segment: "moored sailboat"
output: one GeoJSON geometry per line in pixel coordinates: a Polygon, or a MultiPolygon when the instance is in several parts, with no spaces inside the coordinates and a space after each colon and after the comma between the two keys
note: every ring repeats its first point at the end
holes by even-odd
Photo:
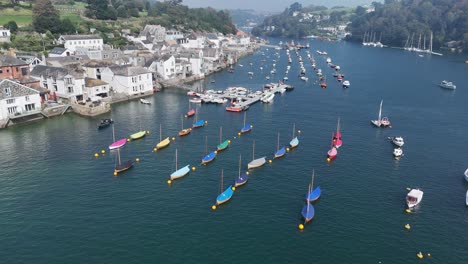
{"type": "Polygon", "coordinates": [[[183,116],[182,119],[182,125],[181,129],[178,133],[178,135],[182,137],[183,136],[185,136],[191,133],[192,129],[193,128],[188,128],[184,129],[183,124],[183,116]]]}
{"type": "Polygon", "coordinates": [[[277,147],[277,149],[275,153],[274,154],[274,158],[279,158],[284,156],[286,152],[286,147],[284,146],[281,148],[279,148],[279,138],[280,134],[278,131],[277,147]]]}
{"type": "Polygon", "coordinates": [[[187,165],[179,169],[178,168],[178,153],[176,148],[176,152],[175,167],[176,171],[173,172],[170,176],[170,180],[172,180],[180,178],[186,176],[190,171],[189,165],[187,165]]]}
{"type": "Polygon", "coordinates": [[[199,112],[195,111],[195,119],[196,117],[195,123],[194,123],[192,128],[199,128],[204,126],[205,122],[203,119],[199,120],[198,119],[198,113],[199,112]]]}
{"type": "Polygon", "coordinates": [[[338,152],[336,147],[334,146],[333,141],[333,135],[332,133],[332,138],[331,147],[329,151],[327,153],[327,161],[329,161],[333,159],[337,156],[338,152]]]}
{"type": "Polygon", "coordinates": [[[262,157],[257,159],[255,159],[255,141],[253,141],[253,149],[252,160],[249,164],[248,162],[248,169],[258,168],[259,167],[263,166],[266,162],[266,157],[262,157]]]}
{"type": "Polygon", "coordinates": [[[115,166],[114,170],[114,174],[116,177],[117,173],[125,171],[129,169],[133,166],[134,162],[133,160],[128,160],[122,163],[121,160],[120,153],[120,149],[117,149],[117,159],[118,163],[115,166]]]}
{"type": "Polygon", "coordinates": [[[223,169],[221,172],[221,176],[220,193],[216,199],[216,205],[219,205],[224,203],[230,200],[231,199],[234,192],[232,189],[232,185],[231,185],[223,191],[223,169]]]}
{"type": "Polygon", "coordinates": [[[251,131],[252,127],[250,124],[246,124],[246,111],[244,114],[244,121],[243,126],[240,132],[241,133],[246,133],[250,131],[251,131]]]}
{"type": "Polygon", "coordinates": [[[291,148],[294,148],[298,146],[299,142],[298,138],[297,137],[296,135],[295,137],[295,122],[293,125],[292,139],[289,144],[290,144],[291,148]]]}
{"type": "Polygon", "coordinates": [[[141,130],[141,123],[139,129],[140,131],[130,135],[130,138],[133,140],[141,139],[142,138],[146,135],[146,131],[141,130]]]}
{"type": "Polygon", "coordinates": [[[119,148],[125,145],[128,139],[124,138],[117,141],[115,139],[115,134],[114,127],[112,124],[112,131],[113,139],[113,143],[109,145],[109,148],[110,150],[119,148]]]}
{"type": "Polygon", "coordinates": [[[162,127],[160,123],[160,141],[156,146],[156,147],[158,150],[166,147],[170,144],[170,140],[169,137],[168,137],[163,140],[162,139],[162,127]]]}
{"type": "Polygon", "coordinates": [[[241,174],[241,155],[240,153],[239,160],[239,169],[238,176],[235,180],[235,182],[234,186],[237,187],[245,184],[248,180],[248,175],[245,173],[241,174]]]}
{"type": "Polygon", "coordinates": [[[208,163],[214,160],[217,154],[217,152],[215,151],[211,151],[213,152],[208,153],[207,146],[207,135],[205,138],[205,151],[206,155],[202,158],[202,160],[201,164],[203,165],[208,163]]]}
{"type": "Polygon", "coordinates": [[[306,200],[307,202],[311,202],[315,201],[320,198],[321,194],[321,191],[320,186],[316,187],[315,189],[313,188],[314,176],[314,169],[313,172],[310,185],[309,186],[309,191],[306,195],[306,200]]]}
{"type": "Polygon", "coordinates": [[[229,146],[229,142],[231,141],[227,140],[226,140],[222,142],[222,127],[220,127],[220,143],[217,147],[217,151],[221,151],[225,149],[229,146]]]}
{"type": "Polygon", "coordinates": [[[378,127],[386,127],[390,126],[390,122],[387,117],[381,117],[382,113],[382,108],[383,100],[381,100],[380,107],[379,109],[378,120],[371,120],[371,123],[378,127]]]}
{"type": "Polygon", "coordinates": [[[342,142],[340,128],[340,118],[338,118],[337,129],[335,133],[333,135],[333,143],[336,148],[340,148],[342,146],[342,142]]]}

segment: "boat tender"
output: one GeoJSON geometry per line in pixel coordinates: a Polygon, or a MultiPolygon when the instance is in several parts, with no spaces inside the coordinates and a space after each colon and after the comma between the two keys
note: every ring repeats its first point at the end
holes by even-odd
{"type": "Polygon", "coordinates": [[[419,204],[421,201],[423,197],[423,191],[422,191],[419,189],[412,189],[407,195],[406,197],[406,201],[408,208],[412,208],[419,204]]]}

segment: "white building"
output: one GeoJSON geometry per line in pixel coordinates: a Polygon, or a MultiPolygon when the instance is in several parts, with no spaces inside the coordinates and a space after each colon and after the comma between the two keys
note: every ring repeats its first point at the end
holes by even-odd
{"type": "Polygon", "coordinates": [[[64,48],[68,49],[74,52],[78,48],[84,48],[94,50],[102,50],[103,48],[103,39],[100,37],[96,35],[63,35],[59,37],[58,41],[59,43],[64,45],[64,48]]]}
{"type": "Polygon", "coordinates": [[[153,91],[152,74],[147,70],[141,67],[138,67],[125,65],[123,66],[112,66],[107,68],[101,72],[101,80],[105,81],[111,85],[111,89],[116,92],[128,95],[136,95],[144,93],[148,93],[153,91]]]}
{"type": "Polygon", "coordinates": [[[191,49],[203,49],[205,46],[206,37],[202,35],[194,33],[192,33],[187,36],[187,39],[186,43],[181,44],[184,48],[191,49]]]}
{"type": "Polygon", "coordinates": [[[109,96],[110,92],[110,86],[108,83],[98,79],[88,78],[86,76],[85,81],[85,85],[83,93],[85,99],[88,98],[92,99],[96,97],[100,97],[104,98],[109,96]]]}
{"type": "Polygon", "coordinates": [[[175,40],[184,38],[183,33],[174,29],[170,29],[172,30],[167,30],[166,33],[165,40],[175,40]]]}
{"type": "Polygon", "coordinates": [[[3,42],[10,42],[10,39],[11,33],[9,29],[6,29],[0,28],[0,43],[3,42]]]}
{"type": "Polygon", "coordinates": [[[170,55],[164,55],[154,61],[156,71],[162,79],[166,80],[169,79],[174,78],[176,73],[176,61],[174,56],[170,55]]]}
{"type": "Polygon", "coordinates": [[[25,115],[39,113],[41,109],[41,100],[39,91],[28,87],[7,79],[5,79],[0,81],[0,121],[4,121],[10,118],[23,116],[25,115]]]}
{"type": "Polygon", "coordinates": [[[166,38],[166,29],[163,27],[159,25],[145,25],[145,27],[140,33],[139,37],[145,37],[147,41],[148,40],[154,43],[161,42],[163,42],[166,38]]]}
{"type": "Polygon", "coordinates": [[[83,73],[76,70],[68,69],[60,67],[54,67],[41,65],[37,65],[33,70],[30,75],[34,78],[40,80],[41,87],[48,89],[53,94],[60,98],[68,100],[71,102],[75,102],[84,100],[87,98],[83,98],[83,90],[85,86],[84,75],[83,73]]]}
{"type": "Polygon", "coordinates": [[[199,50],[200,51],[196,51],[182,52],[178,54],[178,59],[186,61],[190,63],[191,65],[191,70],[192,70],[191,74],[200,77],[204,77],[205,72],[204,68],[204,64],[203,51],[199,50]]]}

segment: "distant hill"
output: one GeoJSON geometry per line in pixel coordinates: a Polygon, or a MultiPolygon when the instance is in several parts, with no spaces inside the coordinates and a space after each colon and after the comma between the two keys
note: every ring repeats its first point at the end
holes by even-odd
{"type": "Polygon", "coordinates": [[[231,17],[234,24],[239,28],[249,28],[257,25],[263,22],[264,18],[268,15],[268,13],[264,13],[250,9],[230,9],[232,10],[227,10],[229,13],[231,17]]]}

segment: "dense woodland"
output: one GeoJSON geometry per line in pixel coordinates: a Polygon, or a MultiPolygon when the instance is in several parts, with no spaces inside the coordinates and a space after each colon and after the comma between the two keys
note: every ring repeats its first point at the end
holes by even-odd
{"type": "Polygon", "coordinates": [[[387,45],[403,47],[408,39],[414,34],[415,43],[419,39],[419,35],[425,36],[428,41],[432,30],[434,37],[433,44],[435,48],[442,47],[446,43],[450,41],[456,41],[455,46],[468,51],[468,0],[463,0],[385,0],[385,3],[374,3],[375,8],[375,12],[367,13],[363,7],[357,7],[354,18],[348,28],[352,34],[351,40],[362,41],[365,33],[375,32],[377,36],[381,36],[381,42],[387,45]]]}

